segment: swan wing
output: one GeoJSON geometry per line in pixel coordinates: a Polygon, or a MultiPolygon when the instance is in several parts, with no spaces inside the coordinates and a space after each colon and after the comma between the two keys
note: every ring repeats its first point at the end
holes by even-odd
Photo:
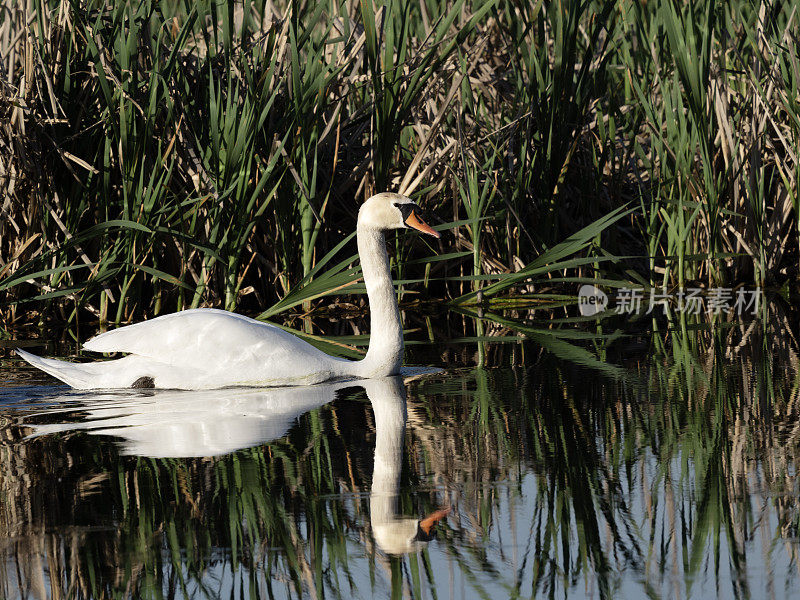
{"type": "Polygon", "coordinates": [[[315,350],[312,346],[276,326],[226,311],[214,309],[191,309],[123,327],[100,334],[84,344],[84,350],[109,353],[120,352],[153,358],[169,363],[183,363],[191,356],[216,356],[240,353],[268,343],[276,345],[315,350]]]}
{"type": "MultiPolygon", "coordinates": [[[[184,368],[189,367],[207,375],[209,380],[204,386],[217,383],[231,385],[260,382],[278,384],[277,380],[289,382],[299,381],[311,374],[320,374],[311,378],[320,381],[337,374],[330,372],[342,361],[329,356],[293,335],[275,326],[233,313],[215,309],[192,309],[124,327],[98,335],[83,346],[87,350],[98,352],[122,352],[155,360],[164,365],[184,368]]],[[[162,376],[165,381],[173,378],[162,376]]]]}

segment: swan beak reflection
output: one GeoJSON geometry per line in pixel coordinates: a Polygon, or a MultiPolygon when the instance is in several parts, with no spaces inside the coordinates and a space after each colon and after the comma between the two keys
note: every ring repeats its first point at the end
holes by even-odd
{"type": "Polygon", "coordinates": [[[448,507],[447,508],[441,509],[431,514],[419,522],[419,530],[417,536],[417,541],[430,541],[435,535],[435,525],[442,519],[449,515],[452,509],[448,507]]]}
{"type": "Polygon", "coordinates": [[[418,216],[416,209],[411,211],[409,215],[405,220],[405,224],[410,227],[422,232],[433,236],[437,238],[441,237],[439,233],[433,229],[418,216]]]}

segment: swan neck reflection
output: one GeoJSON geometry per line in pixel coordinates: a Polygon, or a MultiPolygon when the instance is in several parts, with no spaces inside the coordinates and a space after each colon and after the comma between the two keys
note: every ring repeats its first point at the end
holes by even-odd
{"type": "Polygon", "coordinates": [[[435,524],[449,513],[449,509],[438,510],[423,520],[402,516],[398,510],[405,430],[407,419],[406,390],[400,377],[366,381],[364,385],[373,408],[376,431],[373,477],[370,498],[370,519],[374,538],[378,546],[387,554],[402,554],[421,550],[432,537],[435,524]]]}

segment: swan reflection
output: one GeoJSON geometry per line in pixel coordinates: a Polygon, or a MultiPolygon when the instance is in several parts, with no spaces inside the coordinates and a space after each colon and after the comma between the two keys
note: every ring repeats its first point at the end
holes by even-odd
{"type": "Polygon", "coordinates": [[[82,419],[77,422],[61,422],[33,425],[34,436],[70,431],[85,430],[94,435],[115,436],[124,454],[157,458],[174,458],[218,456],[271,441],[284,436],[294,421],[304,413],[322,406],[333,400],[337,390],[353,384],[341,382],[314,386],[258,389],[250,388],[192,391],[161,391],[145,392],[134,396],[111,392],[104,394],[69,394],[63,398],[70,402],[70,407],[40,411],[39,415],[64,413],[82,419]]]}
{"type": "Polygon", "coordinates": [[[442,509],[422,519],[399,515],[398,502],[406,420],[406,390],[401,376],[341,382],[302,387],[189,391],[155,391],[132,395],[115,392],[104,394],[71,394],[54,399],[57,406],[35,412],[35,420],[46,419],[48,423],[32,424],[32,437],[74,431],[85,431],[92,435],[114,436],[124,454],[158,458],[174,458],[218,456],[270,442],[284,436],[299,417],[334,400],[339,389],[363,387],[374,411],[376,438],[373,475],[370,496],[370,522],[375,543],[387,554],[402,554],[421,550],[433,538],[436,523],[449,514],[449,509],[442,509]]]}
{"type": "Polygon", "coordinates": [[[376,431],[376,443],[372,484],[370,496],[370,517],[374,539],[381,549],[390,554],[400,554],[419,551],[432,539],[435,524],[449,513],[449,509],[443,509],[435,512],[424,519],[408,518],[398,514],[398,497],[403,454],[406,419],[406,390],[400,377],[367,380],[361,382],[373,407],[376,431]]]}

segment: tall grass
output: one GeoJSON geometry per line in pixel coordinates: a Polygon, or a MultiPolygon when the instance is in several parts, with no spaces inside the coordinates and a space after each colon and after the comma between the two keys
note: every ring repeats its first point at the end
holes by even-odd
{"type": "Polygon", "coordinates": [[[631,4],[625,12],[626,27],[635,40],[667,39],[662,47],[652,43],[624,45],[620,57],[626,73],[626,97],[630,103],[632,122],[641,122],[647,133],[647,144],[636,144],[637,156],[650,182],[650,196],[644,198],[645,230],[651,254],[662,266],[652,268],[660,282],[682,284],[686,279],[704,280],[711,284],[752,282],[761,285],[776,283],[786,271],[797,272],[797,250],[791,240],[797,234],[798,216],[794,209],[797,129],[796,92],[800,72],[793,47],[797,39],[797,3],[678,3],[668,0],[631,4]]]}
{"type": "MultiPolygon", "coordinates": [[[[377,191],[394,189],[411,195],[443,221],[459,223],[438,249],[456,246],[446,264],[425,264],[427,292],[440,298],[487,298],[480,289],[501,280],[494,294],[513,295],[533,289],[525,269],[583,227],[602,222],[590,244],[546,271],[546,278],[589,277],[600,263],[579,261],[595,255],[639,256],[632,266],[652,285],[780,283],[797,273],[799,247],[797,184],[798,110],[797,3],[703,2],[519,2],[508,0],[383,4],[370,0],[326,4],[280,3],[127,3],[5,0],[0,7],[0,140],[0,284],[6,325],[50,318],[120,322],[192,306],[209,305],[272,315],[342,289],[341,277],[304,294],[301,289],[323,274],[316,266],[353,229],[359,201],[377,191]],[[629,203],[640,210],[613,223],[602,218],[629,203]]],[[[414,260],[413,236],[399,237],[395,257],[414,260]]]]}

